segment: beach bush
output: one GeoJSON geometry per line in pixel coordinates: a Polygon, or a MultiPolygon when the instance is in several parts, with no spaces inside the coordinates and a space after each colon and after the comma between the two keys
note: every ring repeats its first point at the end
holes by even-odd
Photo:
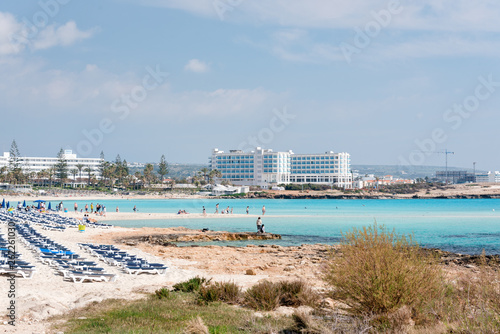
{"type": "Polygon", "coordinates": [[[278,285],[269,281],[265,280],[255,285],[250,288],[245,292],[244,297],[245,304],[249,307],[257,310],[270,311],[275,309],[280,306],[281,291],[278,286],[278,285]]]}
{"type": "Polygon", "coordinates": [[[187,281],[181,282],[174,285],[173,286],[174,291],[189,292],[198,292],[203,284],[207,282],[208,282],[206,278],[196,276],[196,277],[192,278],[187,281]]]}
{"type": "Polygon", "coordinates": [[[171,299],[173,296],[170,291],[170,290],[166,288],[162,288],[155,291],[155,297],[159,299],[171,299]]]}
{"type": "Polygon", "coordinates": [[[214,283],[206,284],[202,285],[199,291],[199,298],[200,302],[213,302],[218,301],[225,302],[231,304],[236,304],[240,301],[241,297],[241,289],[238,285],[233,282],[212,282],[214,283]]]}
{"type": "Polygon", "coordinates": [[[353,315],[370,317],[377,326],[388,328],[396,326],[393,321],[404,313],[405,317],[410,313],[411,319],[417,323],[427,321],[426,305],[441,296],[445,288],[443,274],[433,254],[423,252],[410,236],[399,235],[375,223],[371,226],[360,229],[353,228],[351,232],[343,233],[341,248],[341,256],[332,256],[325,265],[323,278],[332,288],[333,297],[346,305],[345,310],[353,315]]]}
{"type": "Polygon", "coordinates": [[[244,295],[245,304],[248,306],[257,310],[263,310],[268,311],[273,310],[280,306],[286,306],[297,307],[303,305],[316,306],[319,300],[319,295],[309,287],[307,285],[305,281],[299,280],[294,281],[282,281],[274,283],[267,281],[263,281],[255,285],[246,291],[244,295]]]}
{"type": "Polygon", "coordinates": [[[308,286],[306,282],[302,280],[297,280],[293,281],[280,281],[277,285],[277,287],[280,291],[280,306],[288,306],[297,307],[303,305],[313,306],[312,307],[316,306],[320,298],[318,294],[308,286]]]}

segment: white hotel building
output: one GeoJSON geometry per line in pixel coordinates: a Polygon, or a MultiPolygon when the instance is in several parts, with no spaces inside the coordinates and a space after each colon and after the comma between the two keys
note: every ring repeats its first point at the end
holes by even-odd
{"type": "MultiPolygon", "coordinates": [[[[82,175],[87,175],[85,169],[90,167],[92,174],[98,176],[99,174],[99,166],[102,162],[102,159],[96,158],[79,158],[70,150],[65,150],[63,156],[67,163],[67,169],[69,176],[72,169],[77,169],[76,165],[80,164],[84,165],[82,171],[82,175]]],[[[58,162],[58,157],[19,157],[19,163],[24,173],[36,172],[35,173],[54,167],[58,162]]],[[[0,155],[0,168],[4,166],[9,167],[10,153],[5,151],[1,157],[0,155]]]]}
{"type": "Polygon", "coordinates": [[[325,152],[324,154],[296,154],[291,151],[285,152],[274,152],[270,149],[264,149],[257,147],[254,151],[244,152],[240,150],[231,150],[226,153],[214,148],[210,161],[210,168],[220,171],[222,175],[221,180],[226,180],[237,185],[252,185],[266,188],[280,184],[322,184],[335,186],[348,189],[352,188],[352,176],[350,166],[350,155],[346,153],[325,152]]]}

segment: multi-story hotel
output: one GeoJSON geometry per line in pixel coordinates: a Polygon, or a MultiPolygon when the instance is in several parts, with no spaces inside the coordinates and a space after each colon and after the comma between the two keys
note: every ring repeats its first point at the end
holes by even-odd
{"type": "MultiPolygon", "coordinates": [[[[19,157],[19,163],[24,173],[35,172],[39,172],[54,167],[58,162],[58,157],[19,157]]],[[[98,176],[99,174],[99,166],[103,159],[95,158],[79,158],[70,150],[65,150],[63,156],[67,163],[67,168],[68,172],[73,169],[77,169],[77,165],[81,164],[83,167],[82,173],[86,175],[85,169],[89,167],[92,171],[92,174],[98,176]]],[[[4,166],[9,166],[10,156],[10,152],[4,152],[2,157],[0,155],[0,168],[4,166]]]]}
{"type": "Polygon", "coordinates": [[[344,188],[352,188],[352,176],[350,168],[350,155],[346,153],[325,152],[324,154],[296,154],[291,151],[285,152],[274,152],[270,149],[264,149],[257,147],[254,151],[246,152],[239,150],[231,150],[226,153],[217,149],[213,149],[210,161],[210,169],[216,169],[222,173],[221,180],[226,180],[238,185],[252,185],[266,188],[277,184],[303,184],[307,183],[332,185],[344,188]]]}

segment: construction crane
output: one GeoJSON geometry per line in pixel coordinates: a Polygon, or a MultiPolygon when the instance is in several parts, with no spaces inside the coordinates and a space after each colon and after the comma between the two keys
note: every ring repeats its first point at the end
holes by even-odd
{"type": "Polygon", "coordinates": [[[448,155],[451,154],[456,154],[453,152],[449,151],[446,149],[443,151],[437,151],[432,153],[441,154],[445,154],[445,170],[446,180],[446,184],[448,184],[448,155]]]}

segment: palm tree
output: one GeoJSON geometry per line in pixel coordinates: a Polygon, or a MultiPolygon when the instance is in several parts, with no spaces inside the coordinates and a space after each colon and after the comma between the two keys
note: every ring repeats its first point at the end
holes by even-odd
{"type": "Polygon", "coordinates": [[[92,169],[89,167],[88,167],[83,170],[87,173],[88,177],[88,186],[90,186],[90,182],[92,169]]]}
{"type": "Polygon", "coordinates": [[[222,176],[222,173],[219,171],[215,169],[211,171],[210,172],[208,175],[210,183],[213,184],[215,183],[215,178],[218,178],[222,176]]]}
{"type": "Polygon", "coordinates": [[[73,176],[73,186],[74,188],[75,180],[76,180],[76,176],[78,173],[78,169],[74,168],[70,170],[70,172],[73,176]]]}
{"type": "Polygon", "coordinates": [[[48,169],[47,170],[48,176],[47,174],[49,181],[49,186],[52,187],[52,183],[53,177],[54,177],[56,173],[56,169],[53,167],[52,167],[48,169]]]}
{"type": "Polygon", "coordinates": [[[207,176],[210,171],[209,169],[205,167],[206,168],[201,169],[201,173],[203,173],[203,177],[205,182],[207,182],[207,176]]]}
{"type": "Polygon", "coordinates": [[[75,167],[78,169],[79,177],[81,183],[82,175],[82,171],[84,167],[84,165],[82,164],[77,164],[75,167]]]}

